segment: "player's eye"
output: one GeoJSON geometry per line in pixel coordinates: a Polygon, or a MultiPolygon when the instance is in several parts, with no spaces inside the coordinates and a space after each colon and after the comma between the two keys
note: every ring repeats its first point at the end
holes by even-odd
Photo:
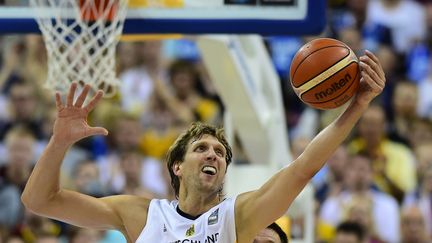
{"type": "Polygon", "coordinates": [[[202,145],[200,145],[196,147],[195,151],[200,152],[205,151],[206,150],[206,146],[202,145]]]}
{"type": "Polygon", "coordinates": [[[215,151],[218,156],[220,157],[224,157],[224,152],[220,149],[216,149],[215,151]]]}

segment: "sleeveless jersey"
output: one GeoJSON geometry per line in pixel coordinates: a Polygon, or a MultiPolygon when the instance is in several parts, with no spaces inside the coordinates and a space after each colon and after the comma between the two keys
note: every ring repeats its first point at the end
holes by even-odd
{"type": "Polygon", "coordinates": [[[151,200],[148,211],[147,221],[146,225],[135,243],[148,243],[152,242],[169,243],[234,243],[236,240],[234,206],[235,202],[235,198],[229,198],[215,206],[194,220],[183,217],[176,210],[179,201],[169,201],[165,199],[155,199],[151,200]]]}

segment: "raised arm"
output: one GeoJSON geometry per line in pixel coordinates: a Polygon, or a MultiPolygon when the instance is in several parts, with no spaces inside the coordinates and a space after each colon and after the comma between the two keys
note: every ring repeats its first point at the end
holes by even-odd
{"type": "Polygon", "coordinates": [[[239,242],[246,242],[258,232],[283,215],[293,201],[313,176],[320,170],[327,160],[350,133],[354,126],[370,103],[377,95],[381,93],[385,85],[385,75],[377,58],[370,52],[366,51],[366,54],[360,58],[361,72],[362,77],[360,82],[360,86],[356,96],[346,110],[334,121],[319,133],[311,142],[300,156],[288,166],[281,170],[259,189],[239,196],[236,203],[236,211],[237,233],[239,242]],[[242,225],[247,225],[247,227],[242,227],[242,225]]]}
{"type": "Polygon", "coordinates": [[[98,91],[85,107],[84,102],[91,87],[86,85],[74,103],[74,96],[77,84],[73,82],[67,96],[66,104],[63,104],[59,93],[56,93],[56,104],[58,112],[57,118],[54,124],[53,134],[49,142],[42,155],[38,161],[29,179],[22,195],[22,200],[25,206],[32,211],[37,214],[55,219],[79,226],[102,229],[111,228],[122,230],[122,221],[118,213],[115,208],[116,202],[124,199],[121,197],[111,197],[102,199],[98,199],[71,191],[61,189],[59,185],[60,167],[65,154],[70,146],[79,140],[86,137],[94,135],[107,135],[108,131],[104,128],[100,127],[90,127],[87,122],[88,113],[92,110],[103,95],[103,91],[98,91]]]}

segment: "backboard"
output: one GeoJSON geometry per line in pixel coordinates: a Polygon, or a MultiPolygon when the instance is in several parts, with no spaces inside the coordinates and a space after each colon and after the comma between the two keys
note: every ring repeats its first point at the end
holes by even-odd
{"type": "MultiPolygon", "coordinates": [[[[170,34],[174,33],[183,34],[249,34],[272,35],[311,35],[320,33],[324,29],[325,23],[326,0],[321,0],[129,0],[129,7],[123,33],[128,34],[170,34]]],[[[39,29],[34,17],[34,10],[27,6],[20,6],[8,7],[2,6],[0,10],[0,34],[25,33],[39,33],[39,29]]]]}

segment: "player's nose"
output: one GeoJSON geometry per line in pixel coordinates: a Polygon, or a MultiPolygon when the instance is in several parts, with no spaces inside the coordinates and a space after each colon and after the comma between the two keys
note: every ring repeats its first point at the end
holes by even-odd
{"type": "Polygon", "coordinates": [[[207,151],[206,158],[206,159],[211,161],[216,160],[217,155],[216,154],[215,150],[212,148],[211,148],[207,151]]]}

